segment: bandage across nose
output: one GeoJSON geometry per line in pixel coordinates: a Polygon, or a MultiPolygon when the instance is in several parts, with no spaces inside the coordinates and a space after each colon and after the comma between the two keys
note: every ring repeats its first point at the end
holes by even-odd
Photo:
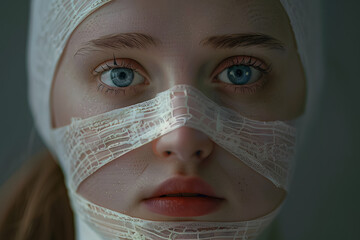
{"type": "Polygon", "coordinates": [[[278,121],[266,122],[249,119],[230,109],[220,106],[208,98],[200,91],[193,87],[186,85],[177,85],[156,95],[153,99],[127,107],[115,110],[96,116],[85,119],[73,119],[70,125],[53,130],[53,138],[60,161],[71,189],[76,191],[80,183],[104,165],[118,158],[132,150],[138,148],[171,131],[183,126],[187,126],[198,130],[208,135],[210,139],[223,148],[231,153],[254,170],[273,182],[276,186],[287,189],[289,171],[294,153],[295,137],[295,128],[284,122],[278,121]]]}
{"type": "Polygon", "coordinates": [[[54,146],[65,174],[73,207],[76,211],[79,239],[164,239],[252,239],[260,233],[272,220],[278,212],[278,208],[267,215],[250,221],[232,222],[165,222],[145,220],[125,215],[97,205],[87,200],[76,192],[79,185],[88,177],[107,163],[119,158],[131,150],[138,148],[169,132],[183,126],[187,126],[203,132],[213,141],[231,153],[250,167],[267,178],[277,186],[287,189],[289,171],[294,153],[295,135],[295,128],[282,121],[265,122],[248,119],[233,110],[220,106],[208,98],[200,91],[188,85],[177,85],[156,95],[153,99],[127,107],[115,110],[96,116],[85,119],[73,119],[70,125],[52,131],[52,137],[54,146]]]}

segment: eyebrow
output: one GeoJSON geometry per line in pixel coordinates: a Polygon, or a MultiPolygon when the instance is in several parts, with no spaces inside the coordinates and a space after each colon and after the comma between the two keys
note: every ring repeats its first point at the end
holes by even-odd
{"type": "MultiPolygon", "coordinates": [[[[122,49],[146,49],[150,47],[155,47],[162,43],[161,41],[156,39],[149,35],[141,33],[119,33],[121,34],[106,35],[99,38],[91,40],[84,44],[74,55],[84,55],[86,52],[97,51],[104,48],[117,50],[122,49]]],[[[284,44],[280,41],[268,35],[259,33],[243,33],[239,34],[230,34],[211,36],[200,41],[199,45],[204,46],[209,46],[215,49],[230,49],[242,47],[249,47],[256,46],[273,50],[285,50],[284,44]]]]}
{"type": "Polygon", "coordinates": [[[146,49],[149,47],[153,47],[157,46],[159,41],[148,35],[140,33],[123,33],[119,34],[106,35],[101,37],[97,39],[91,40],[83,45],[74,55],[82,55],[87,52],[92,51],[96,51],[100,48],[105,48],[118,50],[121,49],[146,49]]]}
{"type": "Polygon", "coordinates": [[[212,36],[204,39],[200,42],[201,45],[206,46],[210,46],[216,49],[222,48],[227,49],[242,47],[247,47],[256,46],[273,50],[285,50],[284,44],[280,41],[268,35],[259,33],[250,33],[246,34],[242,33],[243,34],[228,34],[216,36],[212,36]]]}

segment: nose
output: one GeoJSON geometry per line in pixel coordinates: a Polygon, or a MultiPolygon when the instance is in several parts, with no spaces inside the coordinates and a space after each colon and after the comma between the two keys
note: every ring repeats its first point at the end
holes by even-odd
{"type": "Polygon", "coordinates": [[[213,141],[205,134],[195,129],[184,126],[174,130],[164,135],[157,139],[153,143],[153,150],[155,154],[159,157],[163,159],[174,159],[182,163],[187,164],[198,165],[204,161],[211,153],[213,150],[213,141]]]}

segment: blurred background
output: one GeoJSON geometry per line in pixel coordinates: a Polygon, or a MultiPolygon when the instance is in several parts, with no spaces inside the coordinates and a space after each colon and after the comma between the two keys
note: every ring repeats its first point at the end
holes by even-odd
{"type": "MultiPolygon", "coordinates": [[[[360,120],[360,79],[359,75],[360,55],[360,22],[359,17],[360,1],[352,0],[339,1],[335,0],[322,0],[323,6],[322,18],[324,22],[323,41],[326,68],[324,90],[317,114],[307,130],[306,136],[308,140],[301,150],[301,161],[298,161],[290,193],[280,216],[280,223],[283,237],[287,240],[327,240],[360,239],[360,120]]],[[[4,1],[0,9],[0,83],[0,186],[32,155],[44,147],[35,132],[27,100],[26,61],[25,57],[27,36],[29,0],[19,0],[17,1],[4,1]]]]}

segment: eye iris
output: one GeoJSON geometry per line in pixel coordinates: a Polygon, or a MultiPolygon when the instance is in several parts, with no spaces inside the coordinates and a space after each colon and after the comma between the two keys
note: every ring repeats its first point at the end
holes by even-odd
{"type": "Polygon", "coordinates": [[[228,69],[227,75],[229,79],[232,83],[240,85],[245,84],[250,81],[252,73],[251,70],[252,69],[248,66],[240,65],[236,65],[231,67],[228,69]]]}
{"type": "Polygon", "coordinates": [[[118,87],[125,87],[129,86],[132,82],[134,77],[134,74],[132,69],[124,68],[117,68],[111,70],[110,75],[112,82],[118,87]]]}

